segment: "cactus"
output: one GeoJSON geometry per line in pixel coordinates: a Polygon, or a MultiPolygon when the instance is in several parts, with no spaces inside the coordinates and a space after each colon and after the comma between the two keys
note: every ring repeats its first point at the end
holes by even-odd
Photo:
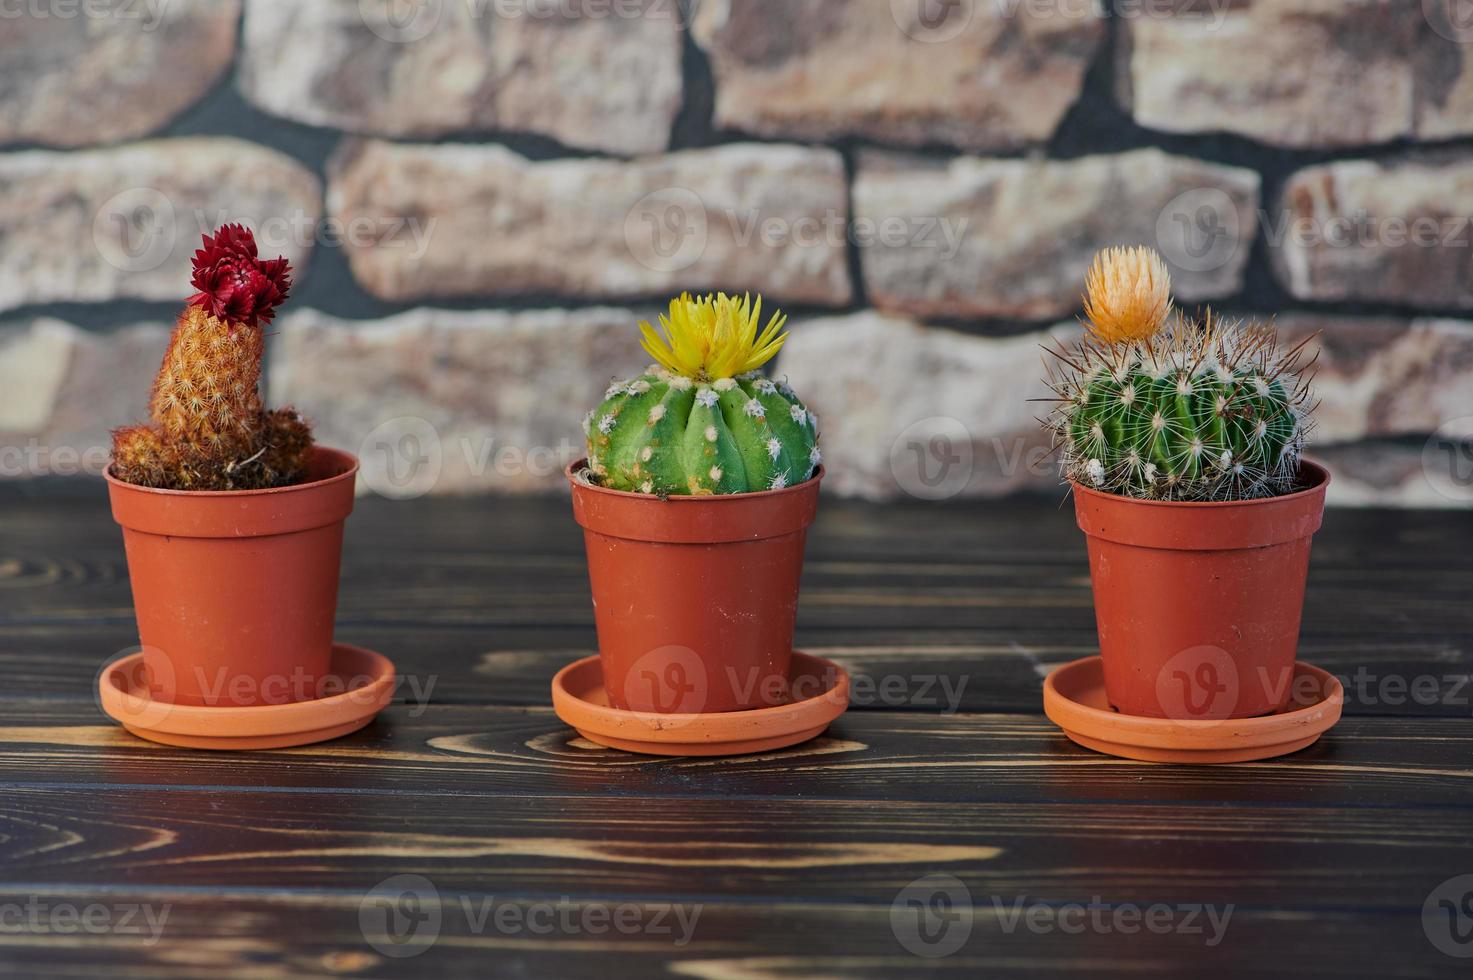
{"type": "Polygon", "coordinates": [[[119,480],[147,487],[178,490],[239,490],[285,486],[300,479],[313,443],[308,425],[291,409],[264,410],[259,391],[265,328],[292,286],[286,259],[259,260],[253,235],[240,225],[225,225],[212,237],[207,234],[194,258],[193,284],[198,290],[178,318],[152,391],[149,423],[124,427],[114,431],[112,473],[119,480]]]}
{"type": "Polygon", "coordinates": [[[779,351],[787,335],[780,332],[787,319],[778,313],[759,331],[762,300],[714,295],[696,299],[685,293],[670,303],[669,314],[660,316],[660,331],[642,322],[643,347],[657,361],[640,377],[612,384],[600,405],[585,419],[589,480],[612,489],[655,495],[704,495],[780,489],[809,480],[820,465],[817,419],[786,385],[766,378],[757,370],[779,351]]]}
{"type": "Polygon", "coordinates": [[[1209,311],[1200,322],[1172,310],[1168,270],[1158,255],[1149,249],[1111,249],[1098,254],[1090,271],[1085,302],[1087,337],[1071,350],[1056,350],[1049,380],[1058,404],[1046,423],[1053,429],[1065,477],[1074,483],[1132,497],[1184,501],[1238,500],[1274,496],[1296,489],[1300,457],[1313,407],[1305,351],[1312,337],[1289,350],[1280,350],[1273,326],[1251,321],[1226,322],[1209,311]]]}

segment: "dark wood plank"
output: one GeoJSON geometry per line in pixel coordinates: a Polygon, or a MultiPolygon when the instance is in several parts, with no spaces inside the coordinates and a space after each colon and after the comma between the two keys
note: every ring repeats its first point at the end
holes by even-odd
{"type": "Polygon", "coordinates": [[[0,969],[37,975],[366,974],[646,975],[660,971],[699,977],[893,976],[937,966],[957,974],[1460,976],[1423,934],[1419,910],[1433,887],[1473,863],[1465,828],[1473,803],[1473,758],[1467,750],[1473,667],[1473,520],[1468,513],[1332,512],[1316,544],[1302,655],[1352,680],[1351,717],[1314,748],[1278,761],[1217,768],[1147,767],[1077,749],[1038,715],[1040,678],[1054,664],[1092,652],[1093,625],[1083,547],[1068,507],[1049,500],[880,506],[826,501],[810,541],[799,646],[843,661],[860,682],[857,707],[820,740],[788,751],[728,760],[655,760],[606,751],[576,738],[544,706],[551,672],[594,646],[580,538],[563,499],[360,502],[346,549],[339,637],[388,651],[411,681],[398,704],[362,733],[323,746],[225,757],[152,746],[106,724],[89,701],[98,662],[135,640],[120,541],[99,487],[74,486],[57,500],[0,487],[0,726],[0,898],[130,896],[170,901],[179,917],[166,945],[0,931],[0,969]],[[453,909],[462,897],[587,906],[623,902],[700,904],[709,916],[687,949],[645,936],[485,934],[452,917],[436,947],[413,961],[389,960],[365,943],[357,918],[364,891],[397,873],[429,874],[453,909]],[[994,901],[1090,902],[1215,903],[1236,908],[1226,941],[1207,949],[1199,936],[1007,931],[994,901]],[[938,962],[915,958],[890,927],[891,904],[906,886],[932,872],[965,880],[978,921],[965,948],[938,962]],[[903,678],[898,697],[880,694],[885,677],[903,678]],[[1429,677],[1430,702],[1405,690],[1429,677]]]}
{"type": "MultiPolygon", "coordinates": [[[[846,628],[800,628],[796,638],[798,648],[836,660],[851,674],[854,709],[1036,713],[1041,711],[1041,681],[1051,667],[1096,652],[1093,633],[1036,626],[1024,631],[993,629],[912,631],[846,628]]],[[[399,699],[414,703],[547,705],[551,678],[563,665],[597,651],[592,626],[533,627],[383,626],[344,624],[338,637],[383,651],[394,659],[402,678],[399,699]]],[[[1300,657],[1341,677],[1347,687],[1347,715],[1473,718],[1473,634],[1426,634],[1412,640],[1391,632],[1345,637],[1306,632],[1301,642],[1300,657]]],[[[0,669],[12,689],[34,696],[90,700],[100,665],[117,652],[134,648],[138,637],[129,623],[0,625],[0,669]]]]}
{"type": "MultiPolygon", "coordinates": [[[[946,507],[826,505],[811,539],[800,622],[809,628],[972,629],[1029,630],[1042,622],[1088,634],[1093,624],[1083,545],[1069,513],[1047,504],[1008,501],[946,507]]],[[[369,627],[429,623],[486,627],[591,624],[591,612],[578,532],[561,500],[530,499],[494,502],[420,501],[404,504],[365,499],[349,528],[340,613],[343,624],[369,627]]],[[[1473,610],[1465,600],[1473,586],[1473,518],[1446,515],[1437,529],[1430,516],[1336,511],[1317,545],[1305,622],[1310,633],[1349,636],[1394,630],[1409,635],[1473,632],[1473,610]]],[[[118,532],[96,502],[72,501],[56,505],[21,504],[0,523],[6,557],[0,558],[0,623],[129,621],[131,608],[118,532]]]]}
{"type": "Polygon", "coordinates": [[[1418,810],[1235,806],[1229,819],[1215,807],[1176,804],[1107,806],[1090,810],[1069,803],[932,803],[753,797],[584,795],[558,797],[430,792],[298,792],[271,790],[9,787],[0,850],[9,880],[34,886],[80,885],[367,890],[388,876],[419,872],[447,888],[526,896],[595,895],[634,901],[785,901],[797,894],[812,902],[886,904],[909,883],[928,874],[955,874],[986,894],[1035,896],[1046,900],[1231,904],[1311,914],[1322,909],[1414,912],[1450,873],[1473,860],[1466,820],[1435,820],[1418,810]],[[1326,869],[1349,868],[1356,872],[1325,888],[1326,869]]]}
{"type": "Polygon", "coordinates": [[[1320,743],[1290,757],[1227,767],[1160,766],[1110,758],[1075,746],[1041,716],[852,712],[832,725],[824,738],[786,751],[725,759],[659,759],[602,749],[580,739],[546,708],[446,706],[393,706],[367,729],[335,742],[275,752],[220,755],[163,747],[134,738],[77,702],[0,701],[0,785],[281,788],[303,790],[485,795],[790,798],[881,802],[1074,804],[1093,809],[1113,804],[1344,808],[1369,810],[1426,807],[1430,813],[1473,806],[1473,753],[1468,753],[1466,723],[1437,719],[1347,719],[1320,743]]]}
{"type": "MultiPolygon", "coordinates": [[[[608,901],[541,902],[505,895],[438,888],[425,907],[438,912],[400,951],[418,950],[413,957],[386,956],[368,941],[359,921],[365,892],[226,892],[209,896],[178,889],[110,889],[103,894],[57,888],[1,893],[48,906],[102,902],[112,909],[143,905],[164,921],[163,942],[149,945],[147,936],[107,936],[83,943],[74,938],[0,933],[0,968],[14,975],[169,978],[232,975],[272,978],[330,975],[366,977],[445,976],[594,978],[675,976],[706,980],[807,980],[812,977],[979,976],[1169,978],[1320,977],[1385,979],[1378,966],[1395,950],[1395,977],[1418,978],[1458,977],[1457,962],[1439,954],[1422,934],[1418,916],[1372,912],[1323,912],[1311,916],[1238,907],[1233,910],[1216,946],[1207,945],[1214,932],[1171,931],[1031,931],[997,913],[994,897],[1010,912],[1017,896],[994,896],[970,887],[971,925],[953,924],[962,946],[948,957],[919,958],[897,937],[888,907],[853,904],[818,907],[800,902],[766,905],[707,902],[685,904],[680,909],[692,931],[655,932],[674,917],[662,905],[636,906],[640,930],[591,933],[585,909],[611,915],[629,905],[608,901]],[[557,919],[552,931],[533,931],[527,920],[546,923],[549,905],[557,919]],[[503,905],[515,910],[497,926],[496,913],[503,905]]],[[[380,936],[370,919],[369,936],[380,936]]]]}

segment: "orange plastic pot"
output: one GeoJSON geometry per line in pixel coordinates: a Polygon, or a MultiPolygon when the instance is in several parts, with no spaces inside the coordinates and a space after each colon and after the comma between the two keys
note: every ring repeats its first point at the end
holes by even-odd
{"type": "Polygon", "coordinates": [[[744,710],[788,703],[787,689],[806,532],[815,517],[822,471],[801,485],[781,490],[729,495],[656,497],[596,487],[578,479],[582,461],[568,468],[575,517],[584,532],[604,685],[610,705],[618,709],[664,714],[744,710]]]}
{"type": "Polygon", "coordinates": [[[352,510],[357,459],[346,452],[316,447],[303,484],[258,491],[172,491],[138,487],[107,476],[113,516],[121,526],[151,699],[187,705],[247,706],[312,700],[322,695],[319,686],[330,673],[344,521],[352,510]]]}
{"type": "Polygon", "coordinates": [[[1087,537],[1095,610],[1108,701],[1116,710],[1129,715],[1181,719],[1247,718],[1280,710],[1290,697],[1313,532],[1320,527],[1329,474],[1315,463],[1303,462],[1300,477],[1305,489],[1278,497],[1245,501],[1196,503],[1139,500],[1074,485],[1077,524],[1087,537]]]}

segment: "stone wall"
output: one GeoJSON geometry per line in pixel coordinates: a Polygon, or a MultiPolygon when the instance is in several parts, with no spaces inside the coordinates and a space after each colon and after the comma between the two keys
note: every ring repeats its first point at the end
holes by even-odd
{"type": "Polygon", "coordinates": [[[793,336],[777,365],[820,414],[831,491],[877,499],[1059,491],[1038,423],[1042,341],[1072,336],[1085,263],[1103,245],[1150,243],[1169,259],[1180,300],[1242,316],[1276,316],[1289,337],[1320,333],[1318,456],[1334,468],[1336,502],[1467,506],[1473,493],[1473,27],[1458,0],[588,0],[41,0],[0,12],[0,474],[97,473],[106,462],[107,429],[139,415],[200,234],[227,219],[251,224],[268,254],[287,254],[300,269],[297,289],[270,342],[270,397],[307,412],[324,440],[361,453],[367,487],[389,495],[550,490],[579,444],[578,421],[610,379],[642,364],[633,325],[679,289],[757,290],[792,314],[793,336]]]}

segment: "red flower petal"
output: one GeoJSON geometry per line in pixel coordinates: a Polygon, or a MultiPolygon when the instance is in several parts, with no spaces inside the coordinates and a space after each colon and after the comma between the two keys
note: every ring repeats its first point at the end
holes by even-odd
{"type": "Polygon", "coordinates": [[[203,247],[195,253],[192,283],[198,291],[187,302],[225,321],[254,327],[268,323],[274,318],[275,310],[286,298],[292,284],[289,264],[285,258],[259,260],[253,233],[239,224],[227,224],[218,229],[214,236],[203,235],[203,247]]]}

